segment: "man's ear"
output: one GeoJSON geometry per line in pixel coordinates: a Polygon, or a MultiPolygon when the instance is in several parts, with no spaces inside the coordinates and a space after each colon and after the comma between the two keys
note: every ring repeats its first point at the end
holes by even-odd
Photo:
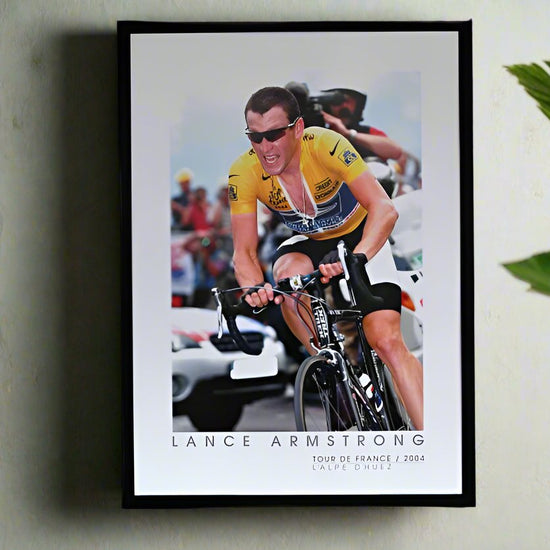
{"type": "Polygon", "coordinates": [[[301,139],[303,135],[305,129],[305,125],[303,117],[300,117],[296,123],[295,128],[296,135],[297,139],[301,139]]]}

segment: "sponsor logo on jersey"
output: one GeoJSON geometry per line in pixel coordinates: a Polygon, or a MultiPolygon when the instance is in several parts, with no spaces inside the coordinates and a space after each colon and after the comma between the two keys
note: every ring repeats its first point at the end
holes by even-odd
{"type": "Polygon", "coordinates": [[[340,139],[339,139],[333,149],[329,152],[330,156],[334,156],[335,153],[339,143],[340,143],[340,139]]]}
{"type": "Polygon", "coordinates": [[[274,208],[278,209],[279,208],[288,208],[289,206],[286,198],[281,188],[276,185],[272,181],[272,186],[268,196],[268,200],[270,205],[274,208]]]}
{"type": "Polygon", "coordinates": [[[287,211],[272,209],[285,225],[294,231],[301,234],[313,234],[328,231],[333,231],[339,228],[345,228],[348,223],[354,218],[360,206],[346,184],[342,182],[337,193],[324,202],[317,204],[315,218],[305,225],[301,214],[293,210],[287,211]]]}
{"type": "Polygon", "coordinates": [[[323,180],[322,181],[315,184],[315,191],[321,191],[327,189],[332,184],[332,180],[329,178],[327,178],[323,180]]]}
{"type": "Polygon", "coordinates": [[[322,181],[315,184],[314,195],[315,200],[318,201],[328,196],[334,192],[339,185],[339,181],[334,181],[330,178],[327,178],[322,181]]]}
{"type": "Polygon", "coordinates": [[[229,200],[234,201],[238,201],[237,186],[233,184],[229,184],[228,187],[228,194],[229,200]]]}
{"type": "Polygon", "coordinates": [[[339,154],[338,158],[347,166],[351,165],[354,162],[358,159],[358,155],[353,151],[349,149],[345,150],[339,154]]]}
{"type": "Polygon", "coordinates": [[[307,133],[307,132],[303,134],[302,140],[305,141],[310,141],[315,139],[315,136],[311,133],[307,133]]]}
{"type": "Polygon", "coordinates": [[[330,188],[332,189],[328,189],[321,192],[316,192],[314,196],[316,200],[320,200],[325,198],[329,196],[333,193],[334,189],[335,188],[330,188]]]}

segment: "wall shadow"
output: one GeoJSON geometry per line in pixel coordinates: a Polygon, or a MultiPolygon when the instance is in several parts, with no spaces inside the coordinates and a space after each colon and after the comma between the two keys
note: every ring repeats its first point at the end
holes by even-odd
{"type": "Polygon", "coordinates": [[[60,506],[120,507],[121,451],[120,243],[120,221],[119,204],[117,89],[117,36],[113,34],[67,35],[61,37],[62,74],[60,123],[65,162],[62,181],[65,296],[65,330],[63,408],[63,446],[60,466],[64,481],[60,506]]]}
{"type": "MultiPolygon", "coordinates": [[[[64,300],[64,386],[62,390],[62,443],[58,476],[63,482],[57,502],[64,516],[81,517],[87,515],[110,516],[121,507],[122,453],[122,428],[121,269],[121,228],[118,145],[117,36],[113,34],[64,35],[60,39],[63,80],[59,104],[60,140],[65,159],[61,185],[63,195],[62,218],[64,241],[63,272],[65,287],[64,300]]],[[[215,509],[215,518],[228,528],[248,530],[250,523],[264,518],[264,509],[215,509]]],[[[359,508],[346,509],[344,517],[358,523],[370,515],[385,523],[403,512],[389,507],[383,510],[359,508]]],[[[269,524],[278,526],[283,534],[291,524],[296,529],[302,529],[302,520],[296,516],[296,508],[276,508],[269,524]]],[[[212,510],[200,509],[183,512],[195,523],[194,529],[208,533],[212,527],[212,510]]],[[[335,508],[301,509],[302,514],[327,520],[334,517],[335,508]]],[[[131,517],[143,517],[144,513],[165,517],[161,510],[135,511],[131,517]]],[[[182,517],[180,511],[174,510],[166,517],[182,517]]]]}

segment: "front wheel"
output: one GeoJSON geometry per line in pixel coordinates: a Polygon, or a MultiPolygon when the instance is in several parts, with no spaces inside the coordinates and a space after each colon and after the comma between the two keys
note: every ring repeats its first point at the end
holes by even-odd
{"type": "Polygon", "coordinates": [[[357,424],[358,418],[357,408],[351,396],[349,387],[341,375],[337,366],[330,363],[325,357],[313,356],[304,361],[297,372],[295,384],[294,407],[297,431],[344,431],[357,424]]]}
{"type": "Polygon", "coordinates": [[[243,409],[242,403],[238,402],[233,402],[227,399],[219,399],[211,398],[208,404],[195,404],[189,408],[188,413],[189,418],[194,427],[199,431],[232,431],[239,421],[241,417],[243,409]]]}

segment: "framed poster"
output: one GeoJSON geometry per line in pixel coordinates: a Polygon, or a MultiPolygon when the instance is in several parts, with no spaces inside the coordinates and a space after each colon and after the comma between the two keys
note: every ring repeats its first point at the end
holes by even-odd
{"type": "MultiPolygon", "coordinates": [[[[124,507],[182,507],[260,505],[400,505],[475,506],[473,297],[472,67],[471,22],[411,22],[190,24],[118,22],[123,271],[124,507]],[[406,346],[407,366],[391,352],[402,344],[377,348],[389,367],[380,364],[369,384],[360,371],[371,355],[366,341],[347,340],[346,327],[337,329],[345,348],[341,379],[358,380],[325,400],[317,398],[300,365],[321,347],[320,332],[334,335],[328,323],[308,345],[292,333],[278,305],[255,315],[237,317],[239,330],[256,349],[245,354],[219,321],[217,301],[210,289],[249,288],[242,252],[255,246],[254,265],[270,285],[277,283],[271,259],[282,242],[323,241],[329,230],[334,237],[360,230],[360,244],[372,233],[381,203],[400,216],[389,226],[386,248],[401,289],[397,299],[397,324],[406,346]],[[299,117],[290,116],[288,108],[272,102],[262,111],[250,97],[267,88],[294,99],[299,117]],[[350,400],[348,421],[333,420],[331,406],[350,400]],[[303,410],[317,407],[325,425],[305,425],[303,410]],[[294,183],[289,171],[299,157],[301,179],[294,183]],[[401,421],[389,423],[391,394],[401,421]],[[396,381],[403,368],[420,376],[396,381]],[[365,418],[386,418],[386,424],[369,424],[365,418]],[[288,163],[277,169],[281,157],[288,163]]],[[[265,288],[251,290],[248,300],[265,299],[265,288]]],[[[367,261],[367,271],[375,266],[378,253],[367,261]]],[[[323,364],[339,364],[334,353],[323,364]]],[[[309,321],[321,326],[317,312],[309,321]]]]}

